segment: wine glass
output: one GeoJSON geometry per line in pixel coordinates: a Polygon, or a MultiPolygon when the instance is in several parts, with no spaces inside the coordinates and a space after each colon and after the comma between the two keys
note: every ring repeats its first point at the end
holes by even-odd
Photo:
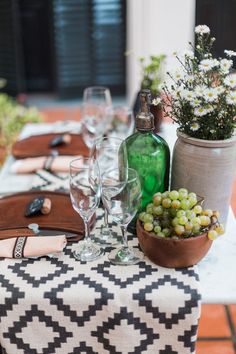
{"type": "MultiPolygon", "coordinates": [[[[125,144],[121,139],[114,137],[103,137],[96,140],[91,150],[90,156],[97,160],[99,167],[101,175],[107,171],[115,168],[119,168],[121,169],[127,167],[127,158],[125,144]]],[[[99,239],[99,243],[105,246],[108,245],[113,245],[118,242],[117,236],[113,234],[109,226],[108,221],[108,213],[106,207],[104,210],[104,225],[102,225],[99,239]]]]}
{"type": "Polygon", "coordinates": [[[92,261],[100,257],[103,253],[102,249],[91,241],[89,223],[100,202],[101,190],[101,183],[99,167],[97,162],[92,158],[78,158],[71,161],[70,166],[70,194],[72,205],[76,212],[79,213],[85,224],[85,239],[79,243],[74,253],[75,258],[82,261],[92,261]]]}
{"type": "Polygon", "coordinates": [[[85,88],[83,94],[83,101],[88,103],[97,104],[101,104],[105,103],[107,105],[111,106],[112,104],[111,94],[109,88],[104,86],[92,86],[85,88]]]}
{"type": "Polygon", "coordinates": [[[143,254],[136,249],[128,246],[127,233],[127,226],[136,214],[140,206],[141,198],[141,184],[137,172],[129,168],[121,170],[119,169],[114,169],[104,173],[102,176],[102,198],[104,206],[112,217],[114,221],[121,226],[123,242],[122,248],[114,249],[109,255],[109,259],[113,264],[124,265],[129,265],[139,263],[143,258],[143,254]]]}
{"type": "Polygon", "coordinates": [[[133,112],[128,106],[116,106],[118,107],[113,107],[112,115],[112,119],[111,121],[109,130],[107,135],[113,137],[117,137],[121,139],[124,139],[129,136],[134,132],[134,125],[135,127],[133,112]]]}
{"type": "Polygon", "coordinates": [[[92,86],[94,87],[89,87],[84,90],[82,108],[81,112],[82,116],[82,136],[86,145],[91,148],[96,138],[103,136],[107,129],[109,125],[112,118],[112,110],[113,112],[110,90],[106,87],[96,86],[92,86]]]}

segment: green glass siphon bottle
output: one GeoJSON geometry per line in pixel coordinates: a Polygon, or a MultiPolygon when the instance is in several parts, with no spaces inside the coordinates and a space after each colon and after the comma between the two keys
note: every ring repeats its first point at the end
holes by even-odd
{"type": "Polygon", "coordinates": [[[150,111],[151,95],[150,90],[142,90],[139,95],[140,105],[140,110],[136,117],[135,123],[136,127],[136,132],[130,136],[125,140],[126,144],[128,162],[128,166],[136,170],[140,178],[142,190],[142,198],[140,210],[144,210],[147,204],[151,202],[153,195],[157,192],[163,192],[168,190],[169,182],[170,154],[168,145],[164,139],[154,133],[154,116],[150,111]]]}

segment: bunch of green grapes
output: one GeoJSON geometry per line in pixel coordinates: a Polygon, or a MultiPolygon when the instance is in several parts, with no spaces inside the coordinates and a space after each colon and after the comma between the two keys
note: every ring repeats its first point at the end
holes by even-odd
{"type": "Polygon", "coordinates": [[[203,208],[198,204],[197,195],[192,192],[189,193],[187,189],[181,188],[178,190],[167,191],[163,193],[159,192],[153,196],[153,202],[147,205],[146,212],[141,212],[139,215],[139,219],[142,223],[144,230],[154,233],[158,236],[163,237],[191,237],[202,233],[208,230],[208,235],[209,239],[213,240],[224,233],[224,226],[218,222],[219,212],[208,209],[203,210],[203,208]]]}

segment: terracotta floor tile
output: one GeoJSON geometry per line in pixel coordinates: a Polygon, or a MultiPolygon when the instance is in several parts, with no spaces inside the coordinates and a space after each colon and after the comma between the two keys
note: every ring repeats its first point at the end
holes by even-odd
{"type": "MultiPolygon", "coordinates": [[[[228,324],[224,306],[223,305],[215,304],[203,304],[202,307],[202,311],[199,326],[198,337],[230,337],[231,333],[228,324]]],[[[213,353],[208,353],[211,354],[213,353]]]]}
{"type": "Polygon", "coordinates": [[[46,122],[54,122],[60,120],[79,120],[80,118],[80,109],[78,108],[72,108],[61,107],[57,108],[45,108],[40,110],[41,114],[42,112],[43,120],[46,122]]]}
{"type": "Polygon", "coordinates": [[[234,347],[233,349],[233,344],[229,341],[198,341],[196,345],[196,354],[235,354],[234,347]]]}
{"type": "Polygon", "coordinates": [[[229,305],[230,313],[231,317],[234,327],[234,333],[236,336],[236,304],[232,305],[229,305]]]}

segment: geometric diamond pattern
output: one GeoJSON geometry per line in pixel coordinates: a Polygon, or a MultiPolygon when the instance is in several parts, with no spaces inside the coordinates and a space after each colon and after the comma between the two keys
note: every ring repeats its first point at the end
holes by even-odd
{"type": "Polygon", "coordinates": [[[152,314],[153,318],[158,318],[160,324],[164,324],[166,329],[171,329],[174,325],[179,324],[180,320],[185,319],[186,315],[192,313],[193,308],[198,308],[198,303],[201,298],[196,289],[191,288],[189,285],[185,285],[181,280],[181,282],[176,279],[168,275],[163,276],[165,277],[159,279],[151,284],[142,289],[139,290],[139,293],[133,293],[133,299],[138,301],[139,307],[144,307],[147,312],[152,314]],[[153,293],[153,288],[157,290],[161,287],[164,287],[166,283],[170,283],[177,291],[183,293],[183,298],[185,297],[184,294],[188,294],[191,295],[190,298],[185,300],[183,305],[178,307],[178,311],[167,316],[166,312],[162,312],[158,307],[153,307],[152,301],[147,299],[145,295],[153,293]]]}
{"type": "MultiPolygon", "coordinates": [[[[200,308],[199,278],[195,267],[179,269],[168,269],[157,266],[147,259],[136,265],[125,267],[111,265],[107,258],[107,254],[112,248],[107,248],[103,257],[91,263],[79,262],[73,258],[73,251],[77,244],[68,244],[61,255],[56,258],[43,257],[38,259],[16,260],[0,260],[0,342],[2,346],[2,354],[99,354],[107,353],[122,354],[189,354],[194,352],[200,308]]],[[[48,190],[59,190],[68,191],[69,183],[68,174],[55,174],[42,170],[37,173],[33,187],[48,190]]],[[[93,240],[99,239],[101,226],[104,222],[104,212],[100,208],[96,213],[96,224],[91,233],[93,240]]],[[[139,247],[137,237],[129,232],[128,241],[134,247],[139,247]]],[[[121,235],[120,229],[113,221],[110,225],[114,235],[121,235]]]]}
{"type": "Polygon", "coordinates": [[[83,342],[80,342],[80,346],[79,347],[75,347],[70,353],[67,354],[87,354],[85,353],[92,354],[97,354],[97,352],[95,352],[91,346],[87,345],[85,341],[81,341],[83,342]]]}
{"type": "Polygon", "coordinates": [[[172,350],[172,349],[170,345],[166,345],[165,348],[165,349],[159,351],[159,354],[181,354],[177,352],[172,350]]]}
{"type": "Polygon", "coordinates": [[[17,287],[13,284],[2,274],[0,274],[0,278],[1,290],[6,290],[7,294],[7,295],[4,296],[4,301],[0,301],[0,309],[1,321],[4,316],[8,316],[8,311],[12,311],[13,309],[13,305],[15,305],[19,303],[19,299],[24,298],[24,292],[19,290],[19,287],[17,287]]]}
{"type": "MultiPolygon", "coordinates": [[[[138,317],[135,317],[133,313],[128,311],[126,307],[121,307],[119,313],[114,313],[113,317],[102,323],[102,326],[98,326],[96,331],[93,331],[91,334],[97,338],[99,342],[103,344],[104,350],[108,350],[110,354],[111,353],[121,354],[125,351],[120,351],[122,347],[122,340],[119,335],[119,328],[123,327],[122,326],[122,320],[126,321],[129,327],[129,336],[145,337],[143,339],[139,340],[133,348],[129,348],[129,354],[135,354],[144,353],[142,352],[148,349],[148,345],[153,344],[154,340],[159,338],[159,334],[155,333],[152,328],[148,328],[146,323],[142,323],[138,317]],[[109,332],[114,331],[118,327],[118,333],[112,336],[118,338],[118,342],[119,342],[117,346],[110,344],[110,340],[106,338],[106,333],[109,338],[109,332]],[[136,334],[132,333],[131,327],[133,327],[133,332],[137,332],[136,334]]],[[[123,343],[126,348],[128,343],[123,343]]]]}
{"type": "MultiPolygon", "coordinates": [[[[19,316],[19,321],[15,322],[12,327],[9,327],[8,332],[3,334],[4,338],[8,338],[13,344],[17,344],[17,349],[23,349],[27,353],[34,354],[38,354],[38,351],[36,349],[32,348],[30,343],[25,343],[17,334],[22,332],[23,329],[31,325],[33,317],[38,317],[39,321],[45,323],[45,327],[50,327],[53,329],[54,333],[52,341],[47,343],[46,347],[42,348],[42,353],[44,354],[55,353],[55,349],[61,347],[61,343],[66,342],[68,338],[72,336],[72,333],[66,331],[66,328],[59,325],[58,322],[52,320],[51,316],[45,314],[45,311],[39,310],[37,305],[32,305],[30,309],[26,311],[24,316],[19,316]]],[[[34,345],[33,341],[31,345],[34,345]]]]}
{"type": "Polygon", "coordinates": [[[197,336],[197,332],[198,326],[196,325],[192,325],[190,329],[191,330],[185,330],[183,335],[178,336],[178,340],[181,342],[183,342],[185,347],[189,347],[192,351],[194,351],[195,345],[195,341],[197,336]]]}
{"type": "Polygon", "coordinates": [[[102,309],[102,307],[108,304],[109,299],[113,299],[114,295],[108,292],[108,289],[104,288],[102,284],[98,284],[96,281],[92,281],[87,277],[83,274],[79,274],[79,275],[69,280],[66,280],[63,284],[59,284],[56,288],[52,288],[49,292],[45,292],[44,297],[49,299],[51,305],[55,305],[58,311],[62,312],[64,317],[69,317],[71,322],[76,322],[79,327],[85,326],[87,321],[88,323],[91,319],[91,317],[95,316],[97,312],[102,309]],[[72,284],[76,284],[78,289],[78,287],[88,285],[88,288],[91,288],[93,292],[93,298],[88,307],[83,310],[79,316],[78,311],[72,310],[70,304],[65,303],[65,300],[63,296],[63,290],[70,288],[73,292],[72,284]],[[59,296],[61,292],[62,296],[59,296]]]}
{"type": "Polygon", "coordinates": [[[139,264],[138,271],[137,273],[131,272],[133,273],[131,277],[126,276],[126,279],[120,279],[119,276],[119,272],[117,272],[117,266],[113,266],[109,261],[106,261],[101,264],[99,264],[95,267],[92,267],[92,270],[96,271],[98,273],[103,275],[103,277],[108,278],[111,283],[113,283],[121,288],[121,289],[126,287],[126,286],[134,283],[135,282],[140,282],[140,279],[143,279],[150,275],[154,274],[158,272],[158,269],[149,264],[144,263],[146,262],[140,262],[139,264]],[[113,273],[112,271],[113,268],[113,273]]]}
{"type": "MultiPolygon", "coordinates": [[[[40,259],[36,263],[34,259],[21,260],[22,261],[11,266],[9,266],[13,273],[18,274],[16,275],[24,280],[33,287],[37,287],[41,286],[46,283],[60,277],[62,274],[66,274],[69,271],[74,269],[63,262],[53,258],[47,258],[47,268],[48,274],[44,273],[41,277],[36,278],[38,271],[36,267],[32,271],[32,267],[29,265],[33,265],[37,264],[37,267],[40,267],[40,259]],[[53,268],[49,266],[54,265],[53,268]],[[33,272],[35,269],[35,273],[33,272]]],[[[42,264],[43,266],[43,261],[42,264]]]]}
{"type": "MultiPolygon", "coordinates": [[[[54,353],[58,354],[103,353],[118,353],[127,354],[134,353],[189,354],[194,352],[197,328],[200,310],[200,299],[198,275],[195,267],[177,270],[158,267],[147,259],[134,266],[125,267],[112,265],[107,259],[108,247],[105,251],[104,256],[93,262],[78,262],[73,256],[73,251],[78,243],[70,243],[58,258],[51,258],[43,257],[38,259],[16,260],[0,260],[0,283],[0,342],[6,353],[27,354],[54,353]]],[[[97,222],[93,232],[98,239],[100,226],[103,221],[103,213],[99,209],[97,222]]],[[[137,247],[138,243],[136,236],[127,235],[132,246],[137,247]]],[[[120,229],[113,225],[113,232],[119,233],[120,229]]]]}
{"type": "Polygon", "coordinates": [[[198,282],[199,280],[199,275],[196,270],[196,268],[190,267],[186,268],[182,268],[176,269],[177,274],[179,272],[184,275],[187,275],[192,278],[194,277],[198,282]]]}
{"type": "Polygon", "coordinates": [[[49,191],[53,189],[54,190],[63,192],[67,192],[69,189],[69,177],[67,173],[56,173],[50,172],[46,170],[39,170],[35,173],[35,177],[33,181],[33,185],[32,190],[36,189],[49,190],[49,191]]]}

